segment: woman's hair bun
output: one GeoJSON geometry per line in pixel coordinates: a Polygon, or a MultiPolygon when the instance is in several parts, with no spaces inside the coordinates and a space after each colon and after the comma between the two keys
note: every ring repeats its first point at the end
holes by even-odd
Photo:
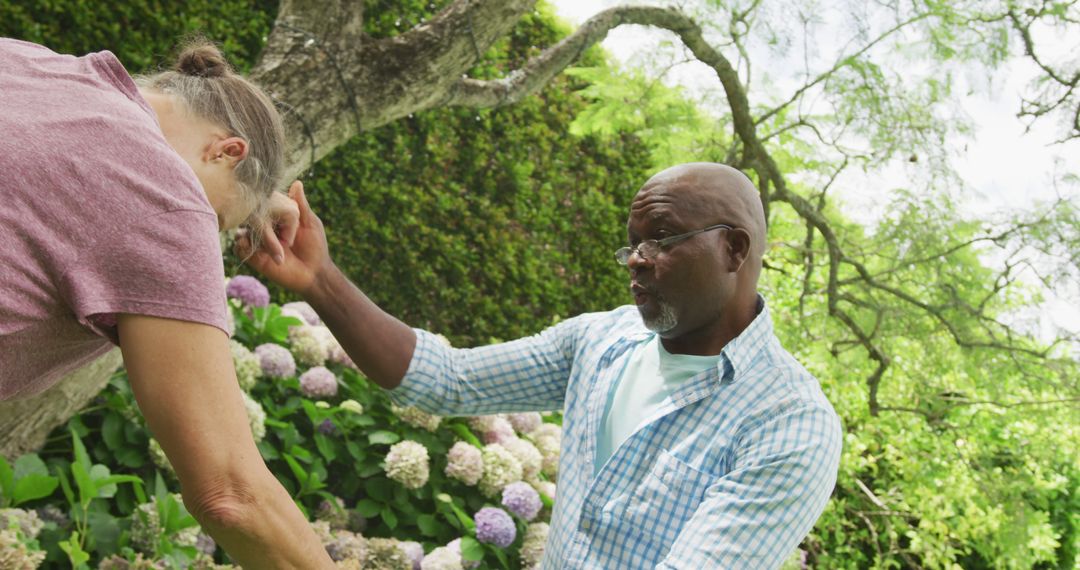
{"type": "Polygon", "coordinates": [[[218,48],[211,43],[204,40],[190,43],[182,49],[175,65],[174,69],[182,74],[199,77],[223,77],[231,72],[231,68],[218,48]]]}

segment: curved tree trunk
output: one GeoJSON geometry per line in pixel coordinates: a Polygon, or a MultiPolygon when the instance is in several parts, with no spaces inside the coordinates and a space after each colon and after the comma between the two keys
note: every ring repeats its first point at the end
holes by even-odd
{"type": "Polygon", "coordinates": [[[120,349],[114,349],[92,363],[69,374],[55,385],[40,394],[28,398],[0,403],[0,454],[10,460],[24,453],[40,448],[48,434],[78,412],[103,389],[111,375],[122,363],[120,349]]]}

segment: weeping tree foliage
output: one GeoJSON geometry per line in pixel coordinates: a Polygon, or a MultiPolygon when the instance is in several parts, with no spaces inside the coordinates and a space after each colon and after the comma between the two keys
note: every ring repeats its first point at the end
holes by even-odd
{"type": "MultiPolygon", "coordinates": [[[[654,168],[685,160],[718,160],[738,166],[756,180],[771,226],[764,284],[786,345],[817,375],[845,421],[847,437],[836,497],[803,547],[809,564],[824,568],[1074,568],[1080,533],[1077,338],[1069,331],[1038,339],[1027,326],[1045,288],[1065,288],[1079,279],[1080,231],[1075,202],[1064,198],[1026,211],[980,219],[970,215],[963,181],[952,167],[948,143],[971,129],[958,106],[963,70],[977,69],[989,76],[1015,57],[1034,63],[1040,73],[1017,112],[1028,121],[1054,124],[1064,145],[1080,136],[1080,71],[1048,46],[1047,38],[1080,38],[1080,6],[1069,1],[937,0],[826,3],[758,0],[684,2],[677,6],[614,6],[562,37],[533,35],[513,57],[492,58],[492,50],[512,42],[537,6],[532,0],[415,2],[286,0],[259,12],[275,22],[264,39],[246,26],[233,42],[241,50],[257,37],[261,52],[250,68],[288,112],[297,143],[290,154],[294,174],[336,165],[321,187],[335,208],[373,198],[379,208],[395,208],[394,195],[354,184],[375,171],[380,151],[439,158],[417,162],[419,172],[435,172],[450,147],[500,159],[484,165],[507,176],[480,174],[467,182],[488,189],[528,187],[541,156],[457,140],[442,125],[471,118],[492,131],[538,100],[536,94],[555,80],[576,88],[592,105],[567,104],[577,117],[569,133],[616,145],[586,161],[591,169],[613,164],[621,150],[650,153],[654,168]],[[667,30],[677,58],[699,61],[721,86],[715,97],[695,101],[644,71],[615,69],[580,59],[612,29],[632,23],[667,30]],[[854,171],[869,181],[898,164],[907,165],[908,188],[877,188],[883,215],[867,226],[835,196],[854,171]],[[795,53],[803,63],[800,74],[778,79],[769,60],[795,53]],[[362,159],[330,156],[350,144],[367,148],[362,159]],[[424,114],[450,109],[437,120],[424,114]]],[[[421,276],[476,291],[457,306],[415,310],[416,323],[448,326],[468,341],[484,335],[467,324],[471,301],[490,309],[500,295],[527,299],[532,318],[546,317],[543,302],[552,292],[514,274],[549,271],[547,283],[558,283],[560,264],[513,267],[515,262],[568,246],[569,241],[476,260],[484,271],[505,272],[513,285],[500,289],[477,273],[421,276]]],[[[534,217],[530,202],[499,212],[528,224],[552,224],[561,202],[574,220],[574,203],[618,205],[618,199],[561,181],[532,191],[561,198],[534,217]]],[[[406,216],[407,228],[450,215],[446,200],[469,195],[465,181],[445,186],[429,185],[413,198],[431,205],[406,216]]],[[[552,306],[550,315],[608,307],[619,299],[582,298],[552,306]]],[[[483,216],[500,194],[472,195],[468,216],[483,216]]],[[[586,235],[607,232],[601,216],[568,229],[586,235]]],[[[397,261],[381,258],[357,276],[377,278],[397,261]]],[[[485,334],[521,333],[506,321],[485,324],[485,334]]],[[[386,239],[408,252],[410,232],[398,232],[386,239]]],[[[339,241],[340,248],[364,242],[353,235],[339,241]]],[[[1057,178],[1063,197],[1075,181],[1057,178]]],[[[583,268],[562,266],[562,271],[583,276],[583,268]]]]}
{"type": "Polygon", "coordinates": [[[581,31],[627,21],[659,23],[672,32],[669,50],[652,61],[652,74],[639,69],[579,68],[566,72],[591,82],[583,93],[595,102],[574,121],[573,132],[605,136],[633,131],[650,145],[657,166],[688,160],[717,160],[734,164],[756,177],[770,220],[770,242],[764,288],[787,322],[780,335],[817,374],[840,411],[849,434],[835,500],[804,547],[813,563],[824,567],[1075,567],[1078,554],[1077,442],[1078,383],[1076,331],[1056,331],[1054,338],[1035,338],[1042,294],[1049,289],[1065,296],[1079,277],[1080,233],[1072,176],[1056,178],[1060,198],[1024,211],[973,217],[966,185],[952,167],[950,143],[971,130],[957,106],[964,72],[992,73],[1012,58],[1028,58],[1042,70],[1017,112],[1023,119],[1054,122],[1064,144],[1077,137],[1076,70],[1042,55],[1038,34],[1077,37],[1080,12],[1073,3],[852,3],[822,15],[823,5],[755,2],[701,2],[681,13],[655,8],[615,8],[584,24],[581,31]],[[873,180],[898,164],[907,165],[909,186],[862,189],[876,197],[883,214],[869,227],[851,222],[862,212],[848,212],[834,194],[852,180],[873,180]],[[690,96],[660,80],[673,65],[690,59],[707,64],[720,80],[721,93],[690,96]],[[781,76],[769,63],[783,57],[805,62],[793,77],[781,76]]]}

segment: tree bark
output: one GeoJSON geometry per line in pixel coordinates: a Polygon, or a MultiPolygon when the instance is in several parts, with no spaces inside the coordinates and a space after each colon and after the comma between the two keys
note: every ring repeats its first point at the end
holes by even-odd
{"type": "Polygon", "coordinates": [[[38,449],[43,445],[48,434],[78,412],[103,389],[111,375],[123,363],[119,349],[114,349],[90,364],[75,371],[65,377],[55,385],[40,394],[28,398],[0,403],[0,454],[10,461],[24,453],[38,449]]]}

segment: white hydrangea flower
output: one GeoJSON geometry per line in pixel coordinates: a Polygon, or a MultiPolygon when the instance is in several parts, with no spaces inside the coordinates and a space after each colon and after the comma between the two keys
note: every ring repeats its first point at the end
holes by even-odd
{"type": "Polygon", "coordinates": [[[548,423],[543,423],[527,434],[535,440],[544,437],[550,437],[554,438],[561,443],[562,435],[562,428],[556,424],[548,423]]]}
{"type": "Polygon", "coordinates": [[[290,348],[298,363],[311,367],[315,367],[324,365],[329,355],[328,349],[321,333],[317,331],[315,327],[305,325],[291,328],[289,334],[290,348]]]}
{"type": "Polygon", "coordinates": [[[469,443],[457,441],[448,453],[448,461],[445,471],[446,475],[470,486],[476,485],[482,477],[484,465],[481,450],[469,443]]]}
{"type": "Polygon", "coordinates": [[[521,434],[527,434],[538,428],[543,423],[541,415],[537,412],[525,412],[521,413],[513,413],[508,415],[507,418],[513,427],[515,431],[521,434]]]}
{"type": "Polygon", "coordinates": [[[400,407],[391,403],[391,411],[400,419],[406,423],[418,428],[431,432],[435,432],[441,423],[442,417],[425,412],[417,408],[411,406],[405,407],[400,407]]]}
{"type": "Polygon", "coordinates": [[[543,554],[545,545],[550,531],[550,527],[547,523],[541,522],[534,522],[527,526],[520,551],[521,564],[523,569],[529,569],[538,568],[543,554]]]}
{"type": "Polygon", "coordinates": [[[385,459],[385,470],[389,478],[399,482],[407,488],[416,489],[425,485],[429,477],[429,457],[427,449],[421,444],[414,441],[405,440],[392,445],[385,459]]]}
{"type": "Polygon", "coordinates": [[[504,447],[500,444],[488,444],[482,451],[482,456],[484,468],[483,474],[479,483],[479,489],[483,495],[491,499],[497,499],[506,485],[522,480],[522,467],[520,462],[504,447]]]}
{"type": "MultiPolygon", "coordinates": [[[[556,500],[556,484],[550,481],[540,480],[533,480],[528,483],[541,494],[552,500],[556,500]]],[[[552,515],[552,508],[545,505],[537,516],[539,520],[550,520],[552,515]]]]}
{"type": "Polygon", "coordinates": [[[552,435],[550,431],[535,430],[531,435],[535,445],[543,457],[541,471],[546,476],[553,479],[557,477],[560,451],[561,445],[561,432],[557,435],[552,435]]]}
{"type": "Polygon", "coordinates": [[[316,311],[306,302],[301,301],[290,302],[281,306],[282,314],[285,314],[285,310],[296,315],[291,314],[288,316],[295,316],[309,325],[321,325],[322,322],[316,311]]]}
{"type": "Polygon", "coordinates": [[[25,539],[30,540],[36,539],[38,535],[44,526],[44,522],[39,517],[36,511],[15,508],[0,509],[0,529],[7,529],[13,525],[17,526],[25,539]]]}
{"type": "Polygon", "coordinates": [[[46,551],[32,551],[20,538],[16,531],[5,528],[0,528],[0,568],[22,570],[30,570],[38,568],[43,562],[46,556],[46,551]]]}
{"type": "Polygon", "coordinates": [[[504,415],[500,414],[493,414],[491,415],[475,416],[469,417],[467,421],[470,428],[476,434],[481,435],[494,429],[494,422],[499,419],[505,419],[504,415]]]}
{"type": "MultiPolygon", "coordinates": [[[[154,500],[137,506],[131,517],[131,525],[130,534],[132,547],[141,552],[154,555],[159,539],[164,531],[161,525],[157,505],[154,500]]],[[[183,528],[171,535],[170,542],[182,546],[197,546],[200,529],[198,526],[183,528]]],[[[178,494],[173,492],[172,497],[177,503],[182,504],[182,497],[178,494]]]]}
{"type": "Polygon", "coordinates": [[[230,347],[237,379],[242,390],[249,391],[255,386],[258,377],[262,375],[262,371],[259,359],[256,355],[245,346],[236,340],[230,340],[230,347]]]}
{"type": "Polygon", "coordinates": [[[266,431],[265,422],[266,418],[266,414],[261,404],[254,399],[247,393],[243,392],[244,403],[253,437],[256,442],[260,441],[265,437],[266,431]]]}
{"type": "Polygon", "coordinates": [[[487,423],[488,429],[482,433],[482,438],[485,444],[500,443],[500,444],[517,438],[513,426],[506,418],[506,416],[496,416],[487,423]]]}
{"type": "Polygon", "coordinates": [[[436,548],[426,555],[422,561],[420,566],[421,570],[464,570],[461,561],[460,555],[447,547],[443,546],[436,548]]]}
{"type": "Polygon", "coordinates": [[[354,413],[359,415],[364,413],[364,409],[362,405],[355,400],[351,399],[347,399],[339,405],[341,409],[350,412],[354,413]]]}
{"type": "Polygon", "coordinates": [[[543,460],[543,456],[536,446],[526,440],[515,437],[500,444],[515,457],[521,463],[523,479],[528,480],[536,478],[541,471],[543,460]]]}

